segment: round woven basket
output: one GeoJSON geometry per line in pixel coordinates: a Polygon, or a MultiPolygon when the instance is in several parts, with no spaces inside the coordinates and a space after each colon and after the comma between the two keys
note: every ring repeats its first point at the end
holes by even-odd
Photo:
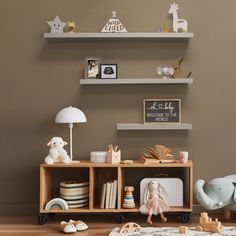
{"type": "Polygon", "coordinates": [[[68,204],[68,208],[78,208],[88,206],[89,202],[89,182],[85,180],[81,180],[83,181],[69,181],[61,182],[60,185],[60,197],[65,200],[68,204]]]}

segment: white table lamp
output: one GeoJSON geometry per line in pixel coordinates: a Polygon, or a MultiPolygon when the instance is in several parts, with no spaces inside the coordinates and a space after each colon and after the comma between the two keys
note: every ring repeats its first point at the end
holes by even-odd
{"type": "Polygon", "coordinates": [[[71,163],[73,159],[72,144],[72,133],[73,123],[83,123],[87,122],[87,120],[85,114],[79,109],[71,106],[66,108],[65,108],[58,112],[55,119],[55,123],[67,123],[69,124],[70,134],[70,153],[71,163]]]}

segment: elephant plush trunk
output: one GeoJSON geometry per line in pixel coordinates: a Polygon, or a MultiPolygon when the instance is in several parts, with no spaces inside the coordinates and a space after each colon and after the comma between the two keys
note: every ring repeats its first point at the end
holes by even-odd
{"type": "Polygon", "coordinates": [[[223,204],[215,201],[208,197],[204,191],[203,188],[205,181],[200,179],[201,180],[197,180],[195,184],[194,189],[195,196],[199,204],[203,207],[208,210],[215,210],[221,208],[223,204]]]}

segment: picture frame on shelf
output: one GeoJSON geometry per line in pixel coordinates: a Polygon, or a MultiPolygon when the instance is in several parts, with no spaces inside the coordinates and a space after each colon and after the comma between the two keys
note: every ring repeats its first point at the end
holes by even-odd
{"type": "Polygon", "coordinates": [[[172,123],[174,124],[181,123],[181,100],[179,99],[144,99],[143,104],[143,114],[144,124],[156,124],[154,123],[163,124],[168,124],[172,123]]]}
{"type": "Polygon", "coordinates": [[[95,79],[97,78],[98,80],[100,73],[100,68],[101,58],[99,57],[86,57],[85,60],[84,72],[85,79],[95,79]]]}
{"type": "Polygon", "coordinates": [[[117,64],[100,64],[100,79],[117,79],[118,77],[118,69],[117,64]]]}

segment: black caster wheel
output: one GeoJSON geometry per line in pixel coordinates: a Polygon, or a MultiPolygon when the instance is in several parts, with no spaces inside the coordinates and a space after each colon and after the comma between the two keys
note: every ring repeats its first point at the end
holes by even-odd
{"type": "Polygon", "coordinates": [[[184,212],[186,213],[182,213],[181,218],[182,223],[188,223],[190,219],[190,214],[192,213],[184,212]]]}
{"type": "Polygon", "coordinates": [[[47,213],[48,218],[51,218],[55,217],[56,213],[47,213]]]}
{"type": "Polygon", "coordinates": [[[118,223],[123,223],[125,219],[125,214],[121,213],[117,213],[115,214],[115,218],[117,222],[118,223]]]}
{"type": "Polygon", "coordinates": [[[40,225],[44,225],[47,221],[47,214],[39,214],[38,217],[38,224],[40,225]]]}

